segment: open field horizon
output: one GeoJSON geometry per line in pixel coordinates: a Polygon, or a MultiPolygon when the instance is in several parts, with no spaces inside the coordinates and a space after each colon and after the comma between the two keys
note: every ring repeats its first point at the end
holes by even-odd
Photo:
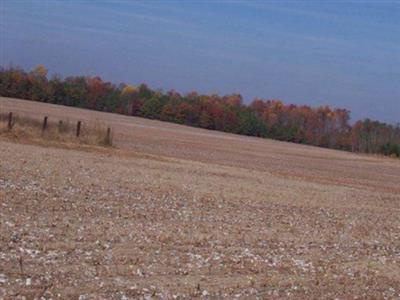
{"type": "Polygon", "coordinates": [[[0,101],[0,113],[11,112],[41,119],[46,115],[51,120],[65,120],[112,126],[116,148],[88,151],[23,143],[0,135],[0,298],[11,299],[18,296],[84,299],[158,299],[218,298],[260,299],[271,298],[322,299],[397,299],[400,295],[400,159],[360,154],[207,130],[140,118],[2,97],[0,101]]]}

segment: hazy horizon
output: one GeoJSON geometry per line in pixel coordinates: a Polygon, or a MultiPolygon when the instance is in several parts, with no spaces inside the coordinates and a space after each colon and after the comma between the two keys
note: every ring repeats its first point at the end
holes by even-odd
{"type": "Polygon", "coordinates": [[[240,93],[248,104],[254,97],[281,99],[287,103],[302,104],[314,106],[325,105],[349,109],[353,120],[367,117],[391,123],[398,123],[400,118],[400,2],[375,3],[371,2],[330,3],[316,2],[258,2],[254,1],[178,2],[26,2],[0,1],[0,33],[1,37],[0,63],[3,67],[11,64],[31,69],[38,64],[44,64],[51,73],[57,73],[63,76],[76,75],[99,75],[105,80],[117,83],[123,82],[132,84],[147,83],[153,88],[174,89],[182,93],[194,90],[207,94],[214,93],[223,94],[240,93]]]}

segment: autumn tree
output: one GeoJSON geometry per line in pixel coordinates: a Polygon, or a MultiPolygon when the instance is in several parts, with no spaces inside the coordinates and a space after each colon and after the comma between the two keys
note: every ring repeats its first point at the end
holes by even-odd
{"type": "Polygon", "coordinates": [[[29,74],[29,78],[31,85],[31,99],[33,100],[46,102],[49,100],[48,97],[48,90],[47,77],[46,77],[48,73],[47,69],[42,65],[38,65],[37,67],[32,70],[29,74]]]}
{"type": "Polygon", "coordinates": [[[120,113],[124,113],[132,116],[137,114],[137,113],[140,109],[142,104],[139,98],[139,90],[135,87],[132,85],[125,85],[122,89],[120,96],[121,102],[120,100],[121,104],[120,113]]]}
{"type": "Polygon", "coordinates": [[[196,92],[192,92],[182,95],[173,89],[165,93],[160,90],[153,90],[144,83],[137,86],[123,84],[117,86],[112,83],[103,81],[99,76],[71,76],[64,79],[59,76],[54,76],[48,81],[48,71],[42,64],[27,73],[19,67],[0,68],[0,95],[4,96],[41,101],[137,116],[184,124],[203,128],[247,135],[264,137],[331,148],[370,153],[381,153],[387,155],[400,156],[400,127],[367,119],[358,121],[350,126],[350,112],[344,109],[337,108],[333,109],[329,106],[311,107],[304,105],[286,104],[282,101],[274,99],[270,100],[256,99],[248,105],[244,104],[242,96],[238,94],[220,96],[216,94],[208,95],[201,95],[196,92]]]}

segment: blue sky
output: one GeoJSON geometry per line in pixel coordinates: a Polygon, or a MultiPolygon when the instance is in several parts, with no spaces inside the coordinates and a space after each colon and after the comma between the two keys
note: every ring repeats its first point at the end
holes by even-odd
{"type": "Polygon", "coordinates": [[[103,79],[117,83],[122,82],[137,84],[144,82],[154,88],[175,89],[181,92],[196,90],[202,93],[241,93],[247,103],[255,97],[281,99],[288,103],[342,107],[351,110],[353,120],[368,117],[392,123],[400,122],[400,1],[144,1],[101,1],[71,1],[65,2],[47,1],[37,2],[0,0],[0,62],[1,66],[17,65],[29,70],[41,62],[52,72],[62,75],[100,75],[103,79]]]}

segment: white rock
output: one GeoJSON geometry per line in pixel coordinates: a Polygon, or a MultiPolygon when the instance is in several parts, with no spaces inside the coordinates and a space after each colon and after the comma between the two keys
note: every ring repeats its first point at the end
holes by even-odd
{"type": "Polygon", "coordinates": [[[7,283],[8,279],[6,275],[4,274],[0,274],[0,284],[2,284],[7,283]]]}

